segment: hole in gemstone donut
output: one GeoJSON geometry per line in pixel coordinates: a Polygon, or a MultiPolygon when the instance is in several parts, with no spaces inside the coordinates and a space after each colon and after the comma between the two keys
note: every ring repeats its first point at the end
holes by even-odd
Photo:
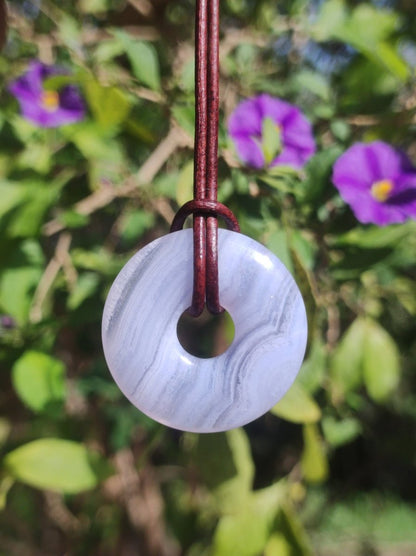
{"type": "Polygon", "coordinates": [[[177,325],[177,334],[179,341],[184,349],[190,354],[200,358],[210,358],[220,355],[226,351],[233,341],[235,332],[234,324],[230,314],[226,311],[218,315],[213,315],[205,308],[202,314],[198,317],[192,317],[186,310],[181,316],[177,325]]]}

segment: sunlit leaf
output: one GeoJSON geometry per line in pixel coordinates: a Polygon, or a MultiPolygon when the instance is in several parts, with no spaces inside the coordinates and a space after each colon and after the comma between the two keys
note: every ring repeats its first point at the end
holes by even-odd
{"type": "Polygon", "coordinates": [[[244,507],[247,501],[251,487],[254,473],[254,466],[247,437],[242,429],[235,429],[224,433],[220,433],[198,436],[192,455],[195,460],[204,482],[215,495],[223,511],[244,507]]]}
{"type": "Polygon", "coordinates": [[[160,78],[160,71],[157,53],[153,45],[149,43],[135,39],[123,31],[118,30],[114,30],[113,33],[119,40],[123,46],[132,66],[133,73],[139,81],[153,89],[160,90],[161,85],[160,78]]]}
{"type": "Polygon", "coordinates": [[[65,396],[65,383],[64,379],[65,367],[61,361],[44,353],[33,351],[26,351],[15,363],[12,369],[12,382],[17,394],[20,398],[28,407],[34,411],[41,411],[57,404],[62,404],[65,396]]]}
{"type": "Polygon", "coordinates": [[[280,533],[274,533],[268,541],[264,551],[264,556],[292,556],[292,549],[290,545],[284,535],[280,533]]]}
{"type": "Polygon", "coordinates": [[[268,236],[266,244],[269,249],[277,256],[290,272],[293,272],[293,264],[289,248],[288,237],[286,231],[282,229],[276,229],[268,236]]]}
{"type": "Polygon", "coordinates": [[[193,181],[194,165],[192,160],[186,163],[182,168],[179,174],[176,189],[176,199],[179,206],[181,206],[191,199],[193,195],[193,181]]]}
{"type": "Polygon", "coordinates": [[[246,505],[236,509],[235,513],[223,516],[219,522],[214,537],[213,556],[228,556],[233,553],[242,556],[255,556],[262,552],[272,529],[274,519],[283,502],[285,489],[280,482],[251,495],[246,505]]]}
{"type": "Polygon", "coordinates": [[[14,479],[25,483],[36,488],[53,490],[64,493],[73,494],[94,488],[98,482],[98,476],[95,469],[99,462],[99,458],[96,453],[90,451],[83,445],[76,442],[54,438],[46,438],[30,442],[8,453],[4,459],[4,465],[6,470],[14,479]]]}
{"type": "Polygon", "coordinates": [[[400,379],[400,362],[398,349],[392,337],[374,320],[367,319],[366,324],[366,334],[365,347],[363,357],[363,373],[365,385],[369,394],[375,401],[382,402],[387,400],[397,387],[400,379]]]}
{"type": "Polygon", "coordinates": [[[99,124],[106,127],[110,127],[119,125],[125,121],[130,111],[131,106],[130,101],[125,92],[116,87],[103,86],[91,76],[84,81],[84,89],[86,93],[89,104],[96,120],[99,124]]]}
{"type": "Polygon", "coordinates": [[[192,137],[194,133],[195,123],[195,110],[193,106],[185,105],[175,105],[172,109],[172,113],[175,119],[180,126],[192,137]]]}
{"type": "Polygon", "coordinates": [[[0,306],[2,311],[12,316],[17,322],[22,324],[26,322],[29,314],[29,310],[32,303],[33,295],[41,277],[43,272],[43,255],[38,243],[33,240],[25,240],[18,248],[14,248],[11,257],[7,261],[7,266],[0,273],[0,306]]]}
{"type": "Polygon", "coordinates": [[[394,246],[401,240],[406,238],[412,234],[416,233],[416,222],[410,220],[406,223],[382,227],[378,226],[358,227],[346,233],[333,238],[334,245],[356,245],[362,248],[380,248],[394,246]]]}
{"type": "Polygon", "coordinates": [[[90,272],[86,272],[79,276],[74,288],[71,292],[68,298],[67,305],[70,310],[74,310],[78,308],[85,300],[95,293],[99,284],[99,278],[97,274],[90,272]]]}
{"type": "Polygon", "coordinates": [[[328,463],[322,440],[317,427],[315,424],[306,424],[303,428],[303,432],[304,446],[301,461],[302,472],[306,481],[310,483],[317,483],[325,481],[328,475],[328,463]]]}
{"type": "Polygon", "coordinates": [[[272,414],[295,423],[313,423],[318,421],[322,415],[319,407],[312,397],[307,393],[296,380],[289,390],[281,400],[270,410],[272,414]]]}
{"type": "Polygon", "coordinates": [[[322,426],[325,438],[328,443],[335,447],[337,447],[348,443],[355,439],[361,432],[362,428],[359,420],[351,417],[338,420],[330,416],[327,416],[322,419],[322,426]]]}
{"type": "Polygon", "coordinates": [[[262,148],[266,164],[270,164],[281,150],[282,146],[281,130],[276,123],[272,118],[267,117],[262,120],[262,148]]]}
{"type": "Polygon", "coordinates": [[[317,391],[322,384],[327,371],[328,364],[327,361],[327,352],[323,343],[318,337],[312,343],[308,357],[303,363],[296,380],[306,391],[312,394],[317,391]]]}
{"type": "Polygon", "coordinates": [[[335,389],[343,393],[347,392],[356,388],[362,383],[362,363],[364,350],[366,326],[365,319],[358,317],[352,324],[345,333],[341,339],[335,350],[331,361],[330,370],[335,389]]]}

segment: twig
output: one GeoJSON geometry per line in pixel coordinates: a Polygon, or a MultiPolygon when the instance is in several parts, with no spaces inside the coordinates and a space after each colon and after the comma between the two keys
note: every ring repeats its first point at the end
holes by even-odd
{"type": "Polygon", "coordinates": [[[128,3],[133,7],[141,14],[147,17],[151,16],[153,13],[153,7],[150,1],[148,0],[128,0],[128,3]]]}
{"type": "Polygon", "coordinates": [[[50,491],[44,491],[44,496],[48,515],[52,522],[56,524],[63,532],[72,534],[81,531],[82,527],[81,523],[70,511],[66,506],[61,495],[58,493],[50,491]]]}
{"type": "Polygon", "coordinates": [[[170,225],[175,215],[175,213],[170,205],[166,199],[162,197],[156,199],[152,199],[150,202],[152,206],[163,218],[170,225]]]}
{"type": "MultiPolygon", "coordinates": [[[[69,249],[72,238],[70,234],[66,232],[59,236],[54,255],[48,264],[40,280],[35,292],[29,318],[32,323],[38,323],[42,318],[42,308],[46,298],[61,268],[66,266],[68,273],[69,267],[68,259],[69,255],[69,249]]],[[[76,280],[76,274],[71,262],[70,280],[76,280]]]]}
{"type": "Polygon", "coordinates": [[[135,464],[134,455],[130,449],[125,449],[115,454],[115,465],[121,485],[121,494],[130,522],[143,537],[144,552],[150,556],[176,556],[178,552],[177,548],[169,538],[165,530],[163,515],[163,499],[154,472],[150,466],[143,466],[138,473],[135,464]]]}
{"type": "MultiPolygon", "coordinates": [[[[174,125],[168,134],[165,138],[152,153],[135,176],[130,179],[123,185],[119,187],[115,187],[111,185],[104,186],[76,204],[74,208],[75,212],[82,215],[89,215],[111,203],[114,199],[122,197],[128,197],[133,194],[138,187],[150,183],[166,162],[178,148],[189,145],[191,141],[184,131],[174,125]]],[[[65,225],[57,219],[55,219],[45,224],[43,232],[46,236],[50,236],[64,229],[65,225]]]]}

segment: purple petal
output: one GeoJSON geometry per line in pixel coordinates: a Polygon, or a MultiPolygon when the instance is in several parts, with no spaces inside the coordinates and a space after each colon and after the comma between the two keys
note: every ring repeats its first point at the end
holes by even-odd
{"type": "Polygon", "coordinates": [[[333,182],[340,191],[354,189],[361,189],[368,190],[374,182],[380,179],[376,173],[376,170],[369,159],[368,152],[368,146],[361,143],[357,143],[350,148],[342,155],[338,159],[335,163],[333,169],[333,182]]]}
{"type": "Polygon", "coordinates": [[[341,194],[344,199],[350,206],[358,220],[363,223],[373,223],[382,226],[394,223],[400,223],[405,221],[408,217],[407,213],[399,207],[391,205],[387,203],[382,203],[377,201],[367,194],[361,192],[350,199],[346,198],[341,194]]]}
{"type": "Polygon", "coordinates": [[[411,168],[411,163],[404,153],[381,141],[376,141],[366,146],[367,155],[374,171],[376,179],[376,181],[389,178],[394,179],[404,171],[406,167],[411,168]]]}
{"type": "Polygon", "coordinates": [[[271,165],[289,165],[296,168],[301,168],[305,163],[316,151],[316,147],[312,132],[311,124],[297,107],[289,103],[266,94],[262,94],[241,102],[231,115],[229,121],[229,133],[235,144],[238,155],[245,163],[256,168],[265,167],[265,159],[261,146],[263,122],[265,118],[271,118],[282,130],[282,151],[274,160],[271,165]]]}
{"type": "Polygon", "coordinates": [[[241,102],[231,115],[229,119],[228,127],[230,136],[234,139],[237,135],[254,136],[260,137],[262,129],[262,115],[256,98],[252,98],[241,102]]]}
{"type": "Polygon", "coordinates": [[[82,112],[83,114],[85,111],[85,105],[83,100],[77,88],[72,85],[68,85],[63,88],[59,93],[59,103],[61,108],[70,111],[82,112]]]}
{"type": "Polygon", "coordinates": [[[278,166],[289,166],[296,169],[301,169],[304,165],[306,161],[309,156],[305,156],[302,151],[296,148],[290,147],[285,147],[281,153],[271,162],[271,167],[278,166]]]}
{"type": "Polygon", "coordinates": [[[303,151],[304,156],[308,158],[314,154],[316,150],[316,144],[313,136],[312,127],[310,123],[297,108],[283,124],[283,133],[282,137],[284,145],[290,147],[303,151]]]}
{"type": "Polygon", "coordinates": [[[10,85],[10,90],[17,99],[20,105],[23,117],[42,127],[56,127],[66,124],[73,123],[82,119],[85,115],[85,106],[82,98],[77,88],[72,85],[65,86],[58,92],[59,96],[59,106],[55,109],[49,109],[43,105],[43,94],[45,91],[43,84],[45,79],[54,75],[61,75],[67,73],[63,69],[57,66],[48,66],[37,61],[33,61],[29,66],[27,72],[10,85]]]}
{"type": "Polygon", "coordinates": [[[294,113],[300,113],[296,107],[289,103],[266,94],[261,94],[256,98],[256,102],[261,119],[268,117],[275,121],[276,123],[284,125],[286,119],[288,119],[294,113]]]}
{"type": "Polygon", "coordinates": [[[56,127],[67,124],[74,123],[80,120],[85,116],[85,112],[82,110],[67,110],[63,108],[59,108],[53,111],[47,110],[37,103],[25,102],[21,102],[22,115],[33,123],[41,127],[49,128],[50,127],[56,127]]]}
{"type": "Polygon", "coordinates": [[[398,176],[402,173],[404,167],[409,168],[411,163],[406,156],[389,145],[380,141],[377,141],[369,144],[357,143],[347,150],[336,162],[333,169],[333,182],[339,190],[354,188],[357,189],[370,189],[375,182],[385,179],[392,179],[394,182],[398,176]]]}
{"type": "Polygon", "coordinates": [[[364,223],[374,223],[382,226],[387,224],[404,222],[407,218],[416,218],[416,171],[412,168],[410,160],[404,153],[381,141],[377,141],[369,144],[357,143],[345,152],[335,163],[333,171],[333,182],[338,189],[342,198],[350,205],[358,220],[364,223]],[[391,180],[393,187],[390,197],[384,201],[380,201],[374,198],[371,191],[373,184],[383,180],[391,180]]]}
{"type": "Polygon", "coordinates": [[[405,212],[410,218],[416,218],[416,171],[411,174],[404,174],[397,179],[396,186],[392,195],[387,202],[390,206],[395,206],[405,212]]]}
{"type": "Polygon", "coordinates": [[[29,100],[41,96],[43,88],[41,76],[42,64],[36,61],[31,62],[26,73],[13,82],[9,87],[10,92],[19,100],[24,99],[29,100]]]}
{"type": "Polygon", "coordinates": [[[249,137],[241,136],[234,136],[234,142],[237,153],[240,159],[246,164],[251,167],[260,169],[264,167],[265,163],[264,155],[258,143],[253,139],[249,137]]]}

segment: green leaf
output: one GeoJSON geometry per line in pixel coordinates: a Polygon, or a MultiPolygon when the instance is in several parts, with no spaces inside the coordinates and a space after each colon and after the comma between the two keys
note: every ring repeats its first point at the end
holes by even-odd
{"type": "Polygon", "coordinates": [[[154,213],[141,210],[136,210],[133,212],[125,212],[120,223],[120,233],[124,241],[137,243],[141,236],[155,224],[155,217],[154,213]]]}
{"type": "Polygon", "coordinates": [[[267,247],[276,255],[287,268],[291,272],[293,272],[293,265],[292,258],[290,253],[288,239],[288,235],[286,231],[282,229],[275,229],[268,237],[266,243],[267,247]]]}
{"type": "Polygon", "coordinates": [[[318,97],[327,102],[330,100],[331,92],[330,86],[327,78],[324,76],[316,72],[308,70],[303,70],[296,75],[294,79],[294,83],[296,90],[302,93],[306,90],[311,92],[318,97]]]}
{"type": "Polygon", "coordinates": [[[308,483],[319,483],[325,481],[328,475],[328,463],[321,437],[315,424],[306,424],[303,428],[304,449],[301,458],[301,465],[304,478],[308,483]]]}
{"type": "Polygon", "coordinates": [[[270,487],[257,491],[251,495],[249,501],[246,506],[238,508],[236,512],[222,517],[219,522],[214,537],[214,543],[213,556],[228,556],[232,555],[247,556],[256,556],[262,552],[272,529],[275,517],[283,502],[285,490],[281,483],[276,483],[270,487]]]}
{"type": "Polygon", "coordinates": [[[347,330],[335,350],[331,362],[330,371],[333,383],[335,394],[339,394],[344,395],[345,393],[355,389],[362,383],[362,362],[364,350],[366,326],[366,322],[364,318],[358,317],[347,330]]]}
{"type": "Polygon", "coordinates": [[[47,410],[51,405],[62,404],[65,397],[65,383],[64,379],[65,371],[65,366],[61,361],[44,353],[33,351],[26,351],[14,364],[12,370],[12,380],[15,390],[22,402],[35,412],[47,410]]]}
{"type": "Polygon", "coordinates": [[[321,410],[314,400],[302,387],[298,382],[295,382],[282,399],[270,410],[272,414],[295,423],[313,423],[318,421],[321,417],[321,410]]]}
{"type": "Polygon", "coordinates": [[[13,248],[13,252],[10,258],[3,262],[4,268],[0,275],[0,306],[2,311],[13,316],[19,324],[24,324],[27,320],[34,292],[42,275],[43,269],[43,256],[39,244],[32,240],[25,240],[21,245],[13,248]]]}
{"type": "Polygon", "coordinates": [[[2,417],[0,417],[0,448],[1,448],[8,438],[11,430],[11,426],[10,422],[6,419],[2,417]]]}
{"type": "Polygon", "coordinates": [[[176,188],[176,199],[179,206],[181,206],[191,199],[193,195],[194,169],[194,165],[192,159],[183,166],[179,174],[177,183],[176,188]]]}
{"type": "Polygon", "coordinates": [[[241,556],[256,556],[261,553],[267,540],[268,534],[268,520],[262,519],[253,511],[245,511],[235,515],[227,515],[221,518],[215,532],[214,541],[213,556],[229,556],[233,554],[241,556]]]}
{"type": "Polygon", "coordinates": [[[69,295],[67,303],[68,309],[73,310],[77,309],[85,300],[93,295],[96,291],[98,287],[99,283],[99,276],[95,273],[89,272],[85,272],[79,276],[76,284],[74,288],[69,295]]]}
{"type": "Polygon", "coordinates": [[[46,183],[37,179],[29,180],[30,179],[17,182],[0,182],[0,217],[6,217],[7,228],[5,232],[8,237],[27,237],[39,234],[46,210],[56,201],[59,192],[60,186],[54,183],[46,183]]]}
{"type": "Polygon", "coordinates": [[[78,213],[76,210],[68,210],[58,215],[59,220],[66,228],[77,228],[82,227],[87,225],[89,221],[89,216],[78,213]]]}
{"type": "Polygon", "coordinates": [[[400,376],[400,364],[398,348],[389,334],[375,321],[369,318],[358,317],[344,335],[333,356],[331,366],[331,373],[333,381],[335,395],[344,394],[355,389],[364,382],[369,395],[376,401],[381,402],[386,401],[390,395],[397,387],[400,376]]]}
{"type": "Polygon", "coordinates": [[[264,556],[292,556],[292,548],[283,534],[276,532],[271,536],[266,545],[264,551],[264,556]]]}
{"type": "Polygon", "coordinates": [[[13,485],[15,481],[12,477],[11,477],[7,475],[0,479],[0,511],[5,509],[7,501],[7,495],[10,489],[13,485]]]}
{"type": "Polygon", "coordinates": [[[308,162],[305,168],[306,173],[306,177],[293,192],[302,203],[312,203],[316,201],[321,202],[321,197],[324,189],[328,186],[334,162],[342,154],[342,150],[338,147],[330,147],[314,155],[308,162]]]}
{"type": "Polygon", "coordinates": [[[324,4],[314,30],[314,35],[317,40],[337,39],[350,44],[370,60],[376,64],[392,73],[397,78],[403,81],[409,77],[409,69],[403,59],[399,55],[395,46],[388,41],[398,26],[399,22],[397,14],[393,11],[381,10],[367,4],[360,4],[351,11],[347,11],[346,4],[343,0],[330,0],[324,4]]]}
{"type": "Polygon", "coordinates": [[[290,545],[291,547],[291,555],[302,556],[311,556],[314,552],[311,547],[309,539],[298,514],[290,503],[284,503],[278,517],[277,524],[278,530],[282,533],[290,545]]]}
{"type": "Polygon", "coordinates": [[[122,148],[120,142],[115,140],[113,136],[112,128],[107,128],[103,133],[103,128],[96,122],[85,122],[72,126],[66,126],[62,128],[61,132],[65,135],[68,140],[73,142],[79,150],[91,163],[97,160],[103,160],[106,164],[111,166],[117,164],[122,158],[122,148]]]}
{"type": "Polygon", "coordinates": [[[390,335],[375,321],[371,319],[367,319],[366,324],[366,332],[365,347],[363,357],[363,370],[365,386],[369,394],[376,402],[385,402],[398,386],[400,375],[400,361],[398,348],[390,335]]]}
{"type": "Polygon", "coordinates": [[[155,48],[150,43],[137,40],[133,38],[123,31],[118,30],[114,30],[113,33],[119,40],[123,46],[132,66],[133,73],[138,80],[156,91],[161,89],[159,62],[155,48]]]}
{"type": "Polygon", "coordinates": [[[177,122],[189,135],[193,136],[195,127],[195,108],[191,105],[175,105],[172,109],[172,114],[177,122]]]}
{"type": "Polygon", "coordinates": [[[313,268],[315,263],[315,258],[317,251],[317,247],[316,243],[312,234],[307,235],[299,230],[292,230],[289,237],[290,241],[290,247],[296,254],[303,267],[310,272],[313,268]]]}
{"type": "Polygon", "coordinates": [[[80,4],[80,8],[83,13],[93,14],[97,14],[104,13],[109,9],[109,4],[108,0],[81,0],[80,4]]]}
{"type": "Polygon", "coordinates": [[[11,182],[1,181],[0,184],[0,218],[2,218],[13,209],[23,202],[24,196],[24,189],[11,182]]]}
{"type": "Polygon", "coordinates": [[[416,233],[416,222],[412,221],[407,221],[409,222],[397,225],[391,225],[383,227],[377,226],[359,227],[339,236],[334,238],[333,243],[338,246],[347,245],[355,245],[364,249],[369,249],[389,247],[395,247],[399,241],[407,238],[416,233]]]}
{"type": "Polygon", "coordinates": [[[22,446],[7,454],[4,459],[4,467],[13,478],[36,488],[52,490],[69,494],[74,494],[94,488],[98,482],[98,477],[96,467],[101,464],[97,454],[88,450],[81,444],[71,441],[54,438],[46,438],[36,440],[22,446]]]}
{"type": "Polygon", "coordinates": [[[304,362],[299,372],[297,380],[302,387],[309,393],[312,394],[320,388],[324,380],[327,369],[327,353],[324,345],[321,339],[317,338],[312,343],[308,357],[304,362]]]}
{"type": "Polygon", "coordinates": [[[49,145],[35,142],[30,142],[17,158],[17,167],[23,169],[30,169],[41,174],[47,174],[51,168],[52,156],[52,150],[49,145]]]}
{"type": "Polygon", "coordinates": [[[412,315],[416,315],[416,283],[413,281],[415,280],[399,277],[394,280],[393,286],[393,290],[399,301],[406,310],[412,315]]]}
{"type": "Polygon", "coordinates": [[[348,17],[345,0],[328,0],[324,2],[320,11],[318,19],[315,24],[313,30],[313,35],[316,40],[323,41],[330,39],[338,29],[342,29],[348,17]]]}
{"type": "Polygon", "coordinates": [[[126,94],[120,89],[116,87],[103,86],[90,75],[83,84],[89,105],[97,122],[105,128],[109,128],[119,125],[125,121],[130,111],[131,105],[130,101],[126,94]]]}
{"type": "Polygon", "coordinates": [[[262,120],[262,148],[265,159],[266,164],[269,165],[274,159],[281,150],[282,148],[281,130],[274,120],[271,118],[267,117],[262,120]]]}
{"type": "Polygon", "coordinates": [[[337,447],[348,443],[355,439],[362,431],[362,427],[358,419],[352,418],[346,418],[341,420],[337,420],[330,416],[322,418],[322,427],[326,441],[334,447],[337,447]]]}
{"type": "Polygon", "coordinates": [[[243,429],[236,429],[223,433],[204,435],[199,435],[196,439],[196,443],[192,455],[205,484],[213,493],[222,512],[235,510],[245,505],[251,488],[254,474],[254,465],[252,459],[248,440],[243,429]]]}

